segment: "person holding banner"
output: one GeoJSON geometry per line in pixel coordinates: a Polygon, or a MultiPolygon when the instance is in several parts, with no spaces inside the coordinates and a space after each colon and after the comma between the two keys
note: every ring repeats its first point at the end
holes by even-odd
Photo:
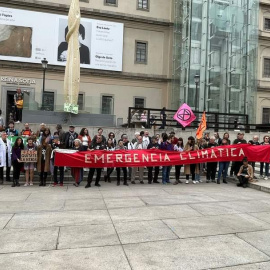
{"type": "MultiPolygon", "coordinates": [[[[180,183],[182,183],[181,179],[180,181],[180,177],[181,167],[182,169],[183,165],[175,165],[175,175],[176,181],[175,179],[174,185],[176,185],[180,183]]],[[[178,152],[183,152],[184,145],[183,140],[181,137],[178,140],[178,141],[176,145],[174,145],[174,150],[178,152]]]]}
{"type": "MultiPolygon", "coordinates": [[[[215,177],[217,169],[217,162],[207,162],[207,176],[206,183],[209,183],[211,178],[212,183],[213,182],[215,182],[215,177]]],[[[216,138],[215,136],[211,136],[208,144],[206,148],[211,148],[216,147],[219,145],[216,142],[216,138]]]]}
{"type": "Polygon", "coordinates": [[[13,168],[13,183],[11,187],[19,187],[20,185],[19,183],[20,173],[23,166],[23,164],[21,160],[21,152],[24,148],[24,146],[22,138],[18,137],[15,142],[13,147],[12,148],[12,157],[11,157],[13,168]]]}
{"type": "MultiPolygon", "coordinates": [[[[83,179],[83,168],[73,167],[71,167],[71,174],[74,179],[75,179],[75,183],[73,184],[75,187],[79,187],[80,183],[83,179]]],[[[74,145],[73,149],[77,151],[85,151],[82,145],[82,143],[80,139],[75,139],[74,141],[74,145]]]]}
{"type": "Polygon", "coordinates": [[[37,169],[39,173],[40,177],[40,182],[39,186],[46,186],[46,181],[48,172],[50,172],[50,163],[51,151],[51,147],[47,142],[45,137],[44,137],[41,142],[41,144],[37,149],[37,169]]]}
{"type": "MultiPolygon", "coordinates": [[[[226,161],[220,161],[219,164],[219,169],[218,173],[217,184],[220,184],[220,179],[222,174],[223,176],[223,183],[226,184],[227,184],[226,177],[227,179],[227,173],[229,165],[230,162],[226,161]]],[[[226,140],[228,139],[222,139],[221,146],[228,145],[229,145],[228,141],[226,140]]]]}
{"type": "MultiPolygon", "coordinates": [[[[186,184],[189,184],[189,177],[191,174],[192,178],[193,184],[196,184],[195,176],[195,172],[197,175],[199,172],[199,168],[198,164],[186,164],[184,167],[184,173],[186,176],[186,184]]],[[[195,143],[195,138],[191,136],[189,138],[188,136],[188,141],[185,146],[184,148],[184,152],[195,151],[196,151],[199,149],[197,145],[195,143]]]]}
{"type": "Polygon", "coordinates": [[[6,181],[9,182],[11,181],[10,178],[11,158],[11,150],[12,152],[11,142],[7,137],[7,136],[6,132],[2,132],[0,142],[0,184],[3,184],[4,174],[4,167],[6,167],[6,181]]]}
{"type": "MultiPolygon", "coordinates": [[[[162,169],[162,184],[166,184],[170,183],[170,173],[172,166],[163,166],[162,169]]],[[[166,141],[161,144],[161,150],[172,151],[174,151],[174,147],[172,143],[173,135],[169,135],[166,141]]],[[[163,138],[164,139],[166,136],[163,137],[163,138]]]]}
{"type": "MultiPolygon", "coordinates": [[[[26,162],[24,163],[25,177],[26,181],[24,185],[25,186],[31,186],[33,185],[34,171],[35,166],[36,162],[26,162]]],[[[27,139],[27,143],[24,150],[31,151],[36,151],[37,149],[36,145],[34,144],[32,136],[27,139]]]]}
{"type": "MultiPolygon", "coordinates": [[[[91,182],[92,182],[95,171],[96,170],[97,172],[95,184],[95,186],[100,187],[99,181],[100,181],[101,174],[102,168],[90,168],[88,176],[87,186],[86,184],[85,188],[87,188],[91,187],[91,182]]],[[[103,141],[103,136],[101,131],[101,134],[96,135],[96,140],[93,139],[93,140],[90,147],[90,151],[97,150],[105,150],[106,148],[105,142],[104,144],[103,141]]]]}

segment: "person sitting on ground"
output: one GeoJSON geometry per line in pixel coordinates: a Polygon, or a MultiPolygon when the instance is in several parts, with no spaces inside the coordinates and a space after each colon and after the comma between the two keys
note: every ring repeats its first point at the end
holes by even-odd
{"type": "Polygon", "coordinates": [[[253,179],[253,170],[252,166],[248,164],[248,160],[247,157],[244,157],[242,161],[243,165],[241,166],[239,171],[237,175],[237,176],[239,180],[239,184],[238,182],[237,186],[240,187],[246,188],[248,184],[248,181],[252,181],[253,179]]]}
{"type": "Polygon", "coordinates": [[[9,128],[7,129],[6,130],[7,135],[10,136],[18,136],[18,132],[14,127],[14,122],[10,122],[9,124],[9,128]]]}

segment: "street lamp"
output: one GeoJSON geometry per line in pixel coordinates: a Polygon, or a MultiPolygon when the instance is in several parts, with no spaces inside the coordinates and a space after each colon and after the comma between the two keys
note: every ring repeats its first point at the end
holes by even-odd
{"type": "Polygon", "coordinates": [[[195,109],[197,112],[198,106],[197,106],[198,104],[198,87],[200,80],[200,75],[196,74],[194,77],[194,81],[196,85],[196,89],[195,104],[195,109]]]}
{"type": "Polygon", "coordinates": [[[44,109],[44,99],[45,83],[45,74],[47,67],[48,62],[45,57],[41,62],[42,63],[43,73],[43,83],[42,98],[42,107],[40,108],[44,109]]]}

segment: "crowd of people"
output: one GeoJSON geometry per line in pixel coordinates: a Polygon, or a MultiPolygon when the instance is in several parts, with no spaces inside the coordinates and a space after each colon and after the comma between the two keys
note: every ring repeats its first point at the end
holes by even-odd
{"type": "MultiPolygon", "coordinates": [[[[40,124],[40,129],[35,132],[31,130],[29,124],[25,123],[23,130],[19,131],[15,129],[13,121],[6,130],[1,132],[0,147],[0,183],[3,184],[4,178],[4,167],[6,167],[6,181],[12,182],[12,187],[20,186],[19,180],[21,172],[25,172],[25,186],[33,185],[34,171],[37,170],[40,180],[39,186],[46,186],[48,174],[52,174],[54,182],[53,186],[63,186],[64,174],[67,168],[55,166],[55,153],[54,149],[73,149],[78,151],[99,150],[105,151],[142,149],[159,149],[169,151],[185,152],[215,147],[222,145],[236,144],[269,145],[269,136],[264,136],[263,142],[259,142],[259,136],[254,136],[253,140],[247,142],[244,138],[244,133],[239,132],[237,138],[231,142],[228,132],[224,132],[222,139],[216,131],[212,136],[207,132],[201,140],[197,140],[191,135],[185,143],[182,137],[177,138],[174,132],[158,134],[154,136],[150,137],[149,131],[135,132],[134,138],[128,138],[128,134],[122,134],[120,138],[115,138],[114,132],[109,132],[107,137],[103,135],[103,129],[99,128],[96,134],[91,138],[87,128],[82,128],[79,134],[76,131],[74,126],[70,124],[68,132],[63,131],[62,127],[59,123],[53,132],[47,127],[44,123],[40,124]],[[21,150],[37,151],[37,158],[36,162],[21,162],[21,150]],[[12,147],[8,136],[17,136],[14,144],[12,147]],[[11,181],[11,166],[13,166],[13,178],[11,181]]],[[[220,162],[212,162],[197,164],[179,165],[175,165],[175,176],[170,175],[172,166],[165,166],[147,167],[148,173],[148,184],[159,183],[159,175],[163,184],[167,184],[172,183],[170,179],[174,179],[173,184],[176,185],[182,183],[180,176],[182,168],[184,166],[185,183],[189,184],[191,179],[193,184],[198,184],[202,182],[201,176],[206,174],[206,183],[212,182],[221,183],[227,184],[227,180],[228,170],[230,162],[220,162]]],[[[102,171],[104,169],[104,181],[111,183],[111,175],[114,170],[114,168],[70,168],[74,181],[74,186],[78,187],[83,180],[84,175],[84,171],[89,170],[85,188],[90,188],[95,174],[95,186],[100,186],[100,182],[102,171]]],[[[246,158],[241,162],[232,162],[230,174],[239,180],[239,186],[247,187],[247,182],[257,178],[254,175],[254,162],[249,164],[246,158]]],[[[121,183],[121,171],[123,175],[123,184],[128,186],[128,179],[131,184],[136,184],[137,172],[140,184],[144,184],[144,167],[123,167],[121,168],[116,168],[117,180],[117,186],[121,183]]],[[[260,177],[267,180],[269,173],[269,163],[260,163],[260,177]]]]}

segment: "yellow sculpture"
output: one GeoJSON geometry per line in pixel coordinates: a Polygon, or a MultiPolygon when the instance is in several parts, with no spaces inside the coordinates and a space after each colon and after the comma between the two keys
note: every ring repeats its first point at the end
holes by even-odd
{"type": "Polygon", "coordinates": [[[80,11],[79,0],[72,0],[68,16],[68,28],[69,30],[66,37],[66,40],[68,44],[67,59],[65,70],[64,85],[65,101],[64,110],[73,113],[78,113],[78,98],[80,83],[80,60],[79,43],[78,38],[79,34],[80,18],[81,18],[80,11]]]}

